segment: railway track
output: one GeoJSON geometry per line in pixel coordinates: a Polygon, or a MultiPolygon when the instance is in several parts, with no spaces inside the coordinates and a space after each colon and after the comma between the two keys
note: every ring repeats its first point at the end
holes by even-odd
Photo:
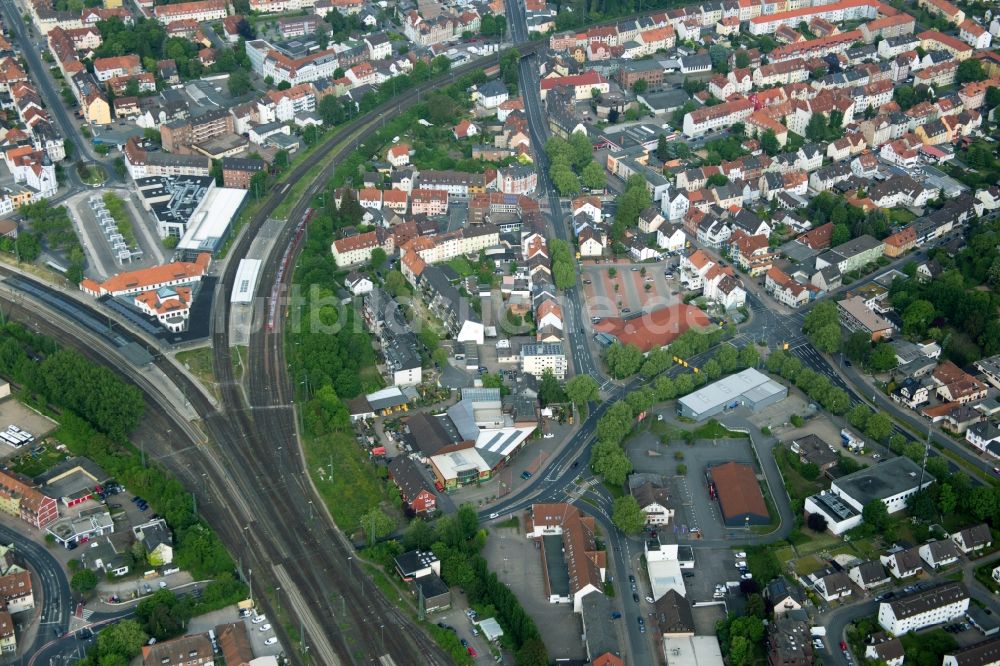
{"type": "MultiPolygon", "coordinates": [[[[237,240],[219,285],[213,323],[214,368],[222,399],[220,409],[169,359],[159,355],[153,363],[184,393],[202,419],[200,431],[184,420],[164,393],[140,370],[122,362],[120,351],[109,339],[76,323],[65,312],[22,298],[18,303],[0,291],[13,318],[22,319],[64,345],[74,347],[93,360],[109,365],[144,392],[148,410],[139,434],[150,453],[194,492],[201,515],[209,522],[252,580],[255,599],[276,619],[275,628],[287,648],[291,663],[368,664],[386,658],[397,663],[443,665],[451,662],[436,644],[374,586],[367,578],[345,538],[327,516],[310,483],[298,445],[292,389],[284,358],[282,318],[251,335],[245,391],[234,376],[229,341],[229,299],[239,258],[245,256],[254,237],[294,184],[335,151],[333,159],[310,183],[287,219],[301,220],[312,197],[329,180],[337,164],[356,150],[388,113],[400,113],[441,83],[436,81],[424,83],[346,125],[290,173],[286,181],[273,191],[237,240]]],[[[266,299],[265,291],[275,284],[288,288],[292,271],[276,272],[296,262],[297,246],[285,260],[279,253],[290,246],[297,225],[289,222],[282,230],[258,282],[258,303],[266,299]]],[[[119,327],[116,333],[146,347],[157,342],[119,327]]],[[[483,67],[484,63],[472,63],[452,70],[453,78],[483,67]]],[[[106,314],[86,304],[80,309],[101,321],[106,314]]],[[[524,56],[544,46],[539,42],[518,46],[524,56]]]]}

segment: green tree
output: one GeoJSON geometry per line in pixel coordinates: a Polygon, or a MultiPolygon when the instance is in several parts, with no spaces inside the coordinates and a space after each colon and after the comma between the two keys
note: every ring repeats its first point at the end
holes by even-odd
{"type": "Polygon", "coordinates": [[[875,533],[883,532],[889,526],[890,518],[886,506],[880,499],[873,499],[864,505],[862,516],[864,522],[875,533]]]}
{"type": "Polygon", "coordinates": [[[625,481],[628,475],[632,470],[632,464],[628,457],[618,444],[613,442],[599,441],[592,447],[591,458],[591,467],[595,474],[602,476],[608,485],[620,487],[625,481]]]}
{"type": "Polygon", "coordinates": [[[828,324],[818,329],[810,336],[811,340],[818,350],[825,352],[830,353],[836,352],[839,349],[841,341],[841,334],[839,324],[828,324]]]}
{"type": "Polygon", "coordinates": [[[876,412],[869,417],[865,426],[865,432],[871,438],[877,441],[885,441],[893,431],[893,425],[891,419],[883,412],[876,412]]]}
{"type": "Polygon", "coordinates": [[[730,648],[728,652],[729,662],[733,666],[748,666],[753,663],[754,659],[753,652],[753,646],[747,638],[743,636],[735,636],[731,639],[730,648]]]}
{"type": "Polygon", "coordinates": [[[953,514],[957,508],[958,498],[954,490],[950,484],[942,484],[939,489],[938,496],[937,506],[941,514],[945,516],[949,516],[953,514]]]}
{"type": "Polygon", "coordinates": [[[252,90],[252,84],[248,73],[242,69],[238,69],[229,74],[227,83],[229,94],[233,97],[240,97],[252,90]]]}
{"type": "Polygon", "coordinates": [[[177,596],[172,591],[163,589],[140,601],[136,609],[136,617],[142,624],[145,632],[160,641],[175,637],[183,634],[192,615],[192,603],[189,596],[177,596]]]}
{"type": "Polygon", "coordinates": [[[959,63],[956,73],[956,83],[960,85],[964,83],[982,81],[986,79],[987,75],[980,61],[972,58],[969,58],[959,63]]]}
{"type": "Polygon", "coordinates": [[[842,388],[836,387],[830,390],[828,394],[827,400],[823,405],[828,411],[835,415],[842,415],[850,408],[850,399],[848,394],[842,388]]]}
{"type": "Polygon", "coordinates": [[[778,154],[782,149],[774,131],[770,129],[766,129],[761,135],[760,140],[761,147],[767,155],[773,156],[778,154]]]}
{"type": "Polygon", "coordinates": [[[844,354],[851,360],[856,363],[867,364],[868,358],[872,351],[870,335],[863,331],[856,331],[849,335],[844,345],[844,354]]]}
{"type": "Polygon", "coordinates": [[[934,305],[930,301],[922,299],[917,299],[910,303],[902,313],[903,327],[905,335],[921,338],[926,334],[927,329],[933,321],[936,313],[934,305]]]}
{"type": "Polygon", "coordinates": [[[128,619],[110,625],[102,630],[97,634],[96,649],[99,665],[103,666],[107,663],[118,663],[112,659],[118,657],[123,665],[139,654],[149,638],[142,629],[141,625],[135,620],[128,619]],[[113,658],[106,662],[106,658],[113,658]]]}
{"type": "Polygon", "coordinates": [[[746,344],[738,351],[738,366],[745,368],[756,367],[760,362],[760,354],[756,347],[752,344],[746,344]]]}
{"type": "Polygon", "coordinates": [[[612,521],[617,528],[622,532],[629,535],[637,534],[642,531],[645,525],[645,515],[635,498],[631,495],[625,495],[614,500],[613,504],[612,521]]]}
{"type": "Polygon", "coordinates": [[[539,386],[538,396],[542,407],[551,404],[566,402],[567,398],[566,394],[558,380],[553,373],[551,369],[546,369],[543,373],[539,386]]]}
{"type": "Polygon", "coordinates": [[[813,113],[811,116],[806,128],[806,138],[811,141],[816,142],[823,141],[827,135],[827,127],[825,119],[823,115],[819,113],[813,113]]]}
{"type": "Polygon", "coordinates": [[[852,238],[850,227],[844,223],[834,224],[831,236],[831,245],[835,247],[847,242],[852,238]]]}
{"type": "Polygon", "coordinates": [[[591,161],[582,171],[580,177],[580,181],[583,186],[592,190],[602,190],[606,184],[606,174],[604,169],[597,161],[591,161]]]}
{"type": "Polygon", "coordinates": [[[396,526],[396,522],[379,508],[375,507],[363,515],[359,526],[363,529],[369,542],[372,543],[387,536],[392,533],[396,526]]]}
{"type": "Polygon", "coordinates": [[[384,265],[387,260],[387,253],[381,248],[377,247],[372,250],[370,260],[370,265],[373,270],[378,270],[384,265]]]}
{"type": "Polygon", "coordinates": [[[579,177],[574,173],[569,166],[561,163],[555,163],[550,169],[549,175],[555,188],[561,196],[567,196],[574,195],[580,192],[581,186],[579,177]]]}
{"type": "Polygon", "coordinates": [[[632,88],[632,92],[637,95],[640,95],[648,90],[648,82],[644,79],[638,79],[633,83],[632,88]]]}
{"type": "Polygon", "coordinates": [[[854,427],[858,429],[864,430],[868,421],[873,414],[872,410],[864,404],[859,403],[848,412],[847,417],[849,423],[854,427]]]}
{"type": "Polygon", "coordinates": [[[634,416],[632,410],[626,402],[620,401],[611,405],[597,423],[596,430],[598,441],[620,444],[632,429],[634,416]]]}
{"type": "Polygon", "coordinates": [[[642,353],[636,345],[632,344],[623,345],[620,343],[615,343],[609,347],[605,353],[605,362],[607,363],[610,374],[617,379],[628,377],[636,373],[639,369],[643,361],[642,353]]]}
{"type": "Polygon", "coordinates": [[[566,394],[571,401],[579,407],[584,407],[589,401],[595,401],[599,399],[599,387],[597,382],[591,375],[576,375],[568,380],[565,387],[566,394]]]}
{"type": "Polygon", "coordinates": [[[886,372],[897,367],[898,363],[894,348],[891,344],[884,342],[880,342],[875,347],[871,354],[869,361],[869,367],[876,372],[886,372]]]}
{"type": "Polygon", "coordinates": [[[665,163],[670,157],[670,151],[668,147],[668,143],[664,134],[660,134],[657,144],[656,153],[655,153],[658,160],[665,163]]]}
{"type": "Polygon", "coordinates": [[[745,68],[749,67],[750,63],[750,58],[748,52],[744,49],[739,49],[735,54],[734,63],[736,68],[745,68]]]}
{"type": "Polygon", "coordinates": [[[72,576],[70,583],[72,589],[79,594],[83,595],[88,593],[96,588],[98,580],[96,573],[92,570],[88,569],[82,569],[72,576]]]}
{"type": "Polygon", "coordinates": [[[651,197],[644,177],[636,173],[627,180],[624,192],[618,197],[618,207],[616,211],[614,223],[611,230],[611,237],[615,240],[620,240],[624,235],[626,229],[636,226],[638,218],[642,211],[651,204],[651,197]]]}

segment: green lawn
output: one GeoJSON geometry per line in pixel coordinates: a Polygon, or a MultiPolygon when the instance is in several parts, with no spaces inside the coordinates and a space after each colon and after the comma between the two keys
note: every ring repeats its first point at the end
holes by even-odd
{"type": "Polygon", "coordinates": [[[213,350],[209,347],[204,347],[195,349],[177,352],[176,356],[177,360],[203,384],[207,388],[211,389],[215,383],[213,364],[213,350]]]}
{"type": "Polygon", "coordinates": [[[57,463],[65,460],[68,456],[62,452],[58,451],[50,444],[46,444],[44,451],[37,456],[33,456],[29,451],[9,460],[7,464],[13,472],[21,474],[32,478],[40,475],[57,463]]]}
{"type": "Polygon", "coordinates": [[[749,438],[748,434],[742,432],[734,431],[728,429],[716,420],[712,419],[692,432],[691,435],[693,439],[715,439],[738,438],[749,438]]]}
{"type": "Polygon", "coordinates": [[[904,225],[916,219],[916,215],[907,209],[903,208],[893,208],[888,211],[889,218],[894,224],[904,225]]]}
{"type": "Polygon", "coordinates": [[[338,526],[348,534],[359,526],[361,517],[369,508],[378,504],[387,498],[386,485],[377,475],[367,456],[349,434],[335,433],[330,435],[312,438],[303,437],[302,441],[307,463],[319,491],[338,526]]]}
{"type": "Polygon", "coordinates": [[[810,533],[812,537],[810,541],[797,546],[797,551],[804,555],[816,553],[826,550],[832,550],[842,543],[839,538],[829,533],[810,533]]]}
{"type": "Polygon", "coordinates": [[[467,258],[463,256],[459,256],[447,261],[446,264],[458,273],[463,278],[469,277],[477,272],[475,268],[467,258]]]}
{"type": "Polygon", "coordinates": [[[799,576],[804,576],[824,568],[827,564],[821,559],[814,555],[809,555],[799,558],[795,563],[795,571],[799,576]]]}
{"type": "Polygon", "coordinates": [[[99,185],[105,182],[106,177],[102,169],[95,166],[91,166],[82,164],[77,168],[78,174],[83,182],[88,185],[99,185]]]}
{"type": "Polygon", "coordinates": [[[775,457],[789,494],[794,499],[803,500],[807,497],[817,493],[826,487],[817,480],[810,481],[805,478],[795,469],[790,464],[788,457],[794,455],[789,450],[778,446],[775,450],[775,457]]]}

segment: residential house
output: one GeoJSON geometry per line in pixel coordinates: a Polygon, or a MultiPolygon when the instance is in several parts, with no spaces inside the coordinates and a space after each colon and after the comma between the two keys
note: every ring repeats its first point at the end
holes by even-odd
{"type": "Polygon", "coordinates": [[[647,480],[632,487],[632,482],[630,478],[630,492],[637,501],[645,516],[645,524],[651,526],[667,526],[674,514],[674,509],[670,507],[667,489],[664,485],[653,480],[647,480]]]}
{"type": "Polygon", "coordinates": [[[912,548],[897,551],[886,555],[880,556],[881,563],[886,566],[894,578],[901,579],[910,577],[919,574],[923,569],[921,557],[919,551],[919,547],[910,547],[912,548]]]}
{"type": "Polygon", "coordinates": [[[992,542],[992,533],[988,525],[984,523],[965,528],[950,535],[952,540],[961,553],[968,555],[975,553],[991,546],[992,542]]]}
{"type": "Polygon", "coordinates": [[[837,600],[851,595],[853,591],[850,578],[842,571],[835,571],[831,569],[827,569],[822,571],[811,574],[810,578],[813,582],[813,587],[816,591],[825,601],[829,602],[837,600]]]}
{"type": "Polygon", "coordinates": [[[937,385],[937,394],[940,399],[949,402],[957,402],[963,404],[979,401],[986,396],[987,388],[984,383],[962,370],[951,361],[945,361],[938,366],[932,374],[932,378],[937,385]]]}
{"type": "Polygon", "coordinates": [[[866,642],[864,655],[866,659],[886,664],[886,666],[900,666],[904,663],[905,657],[903,646],[899,638],[894,638],[887,636],[881,632],[877,632],[866,642]]]}
{"type": "Polygon", "coordinates": [[[913,410],[917,410],[921,406],[925,404],[929,401],[930,394],[928,381],[912,377],[905,377],[895,388],[890,395],[895,402],[902,404],[913,410]]]}
{"type": "Polygon", "coordinates": [[[965,440],[971,445],[981,451],[988,452],[995,457],[1000,457],[1000,428],[996,424],[983,420],[972,424],[966,429],[965,436],[965,440]]]}
{"type": "Polygon", "coordinates": [[[852,567],[848,571],[848,575],[853,582],[864,591],[890,583],[890,578],[881,562],[874,560],[868,560],[852,567]]]}
{"type": "Polygon", "coordinates": [[[956,544],[950,539],[943,539],[928,542],[919,546],[919,552],[922,560],[932,569],[938,569],[950,565],[958,560],[960,553],[956,544]]]}
{"type": "Polygon", "coordinates": [[[796,308],[810,301],[810,292],[808,287],[799,283],[776,267],[772,267],[767,271],[765,279],[765,288],[776,300],[790,307],[796,308]]]}
{"type": "Polygon", "coordinates": [[[771,580],[765,588],[764,593],[765,597],[773,606],[775,618],[780,617],[792,611],[801,610],[805,600],[805,596],[799,587],[791,584],[784,576],[771,580]]]}

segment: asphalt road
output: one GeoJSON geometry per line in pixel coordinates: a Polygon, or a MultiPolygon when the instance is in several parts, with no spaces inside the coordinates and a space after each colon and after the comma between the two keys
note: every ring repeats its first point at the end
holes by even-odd
{"type": "Polygon", "coordinates": [[[40,623],[33,642],[29,644],[19,644],[18,651],[21,656],[19,660],[8,663],[19,664],[26,664],[28,659],[42,645],[55,637],[63,635],[68,630],[72,609],[72,598],[68,580],[62,566],[44,547],[27,538],[20,532],[0,525],[0,540],[6,544],[14,544],[17,555],[23,560],[23,564],[34,572],[36,579],[41,585],[41,590],[36,590],[34,598],[41,600],[40,623]]]}

